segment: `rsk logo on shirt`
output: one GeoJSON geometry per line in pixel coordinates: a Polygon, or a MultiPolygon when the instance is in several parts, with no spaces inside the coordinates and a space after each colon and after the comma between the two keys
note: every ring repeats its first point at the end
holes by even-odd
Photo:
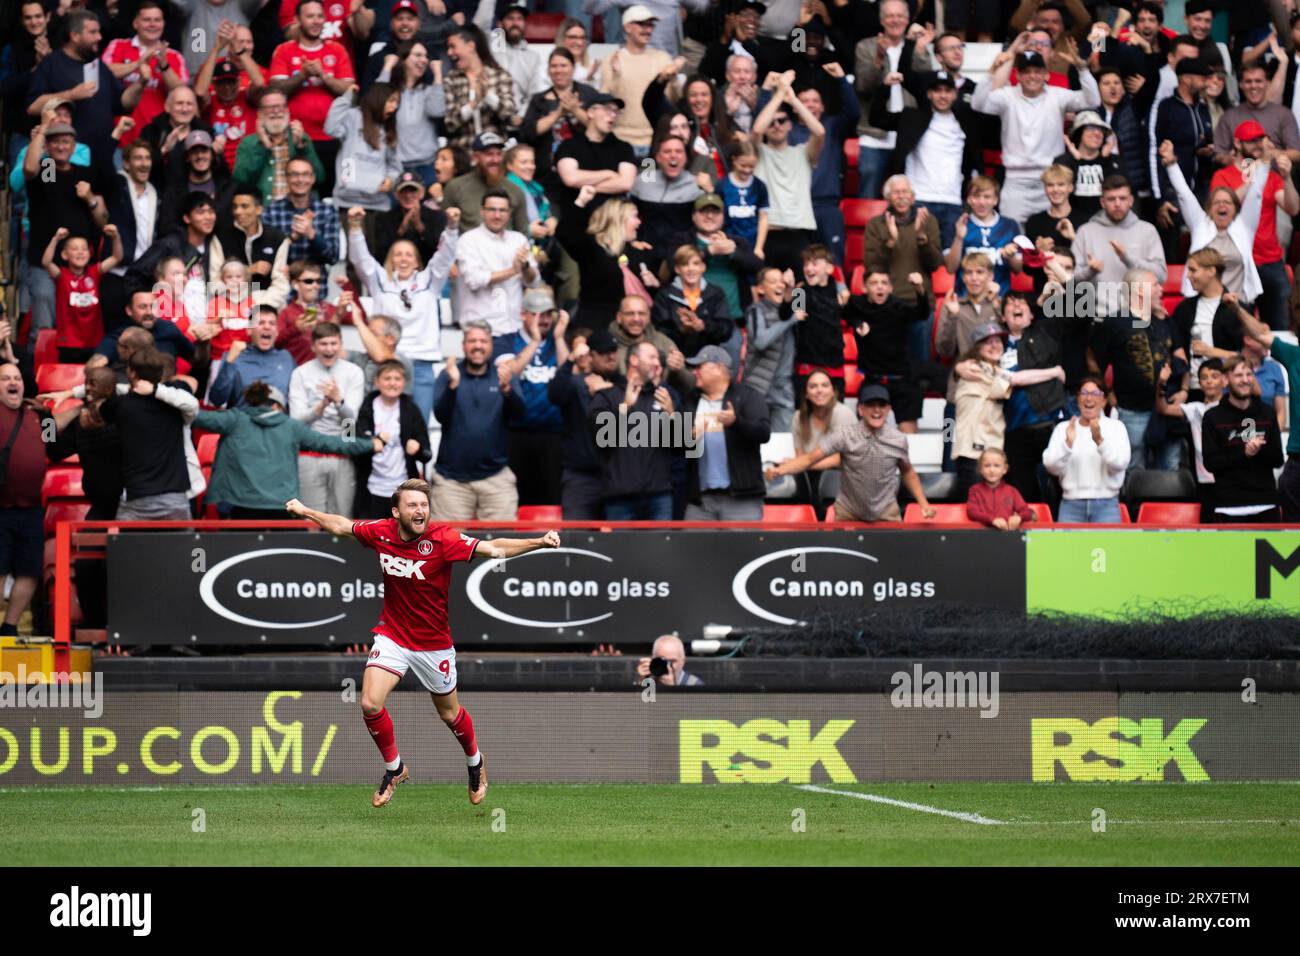
{"type": "Polygon", "coordinates": [[[386,574],[403,578],[425,580],[422,569],[425,562],[405,558],[396,555],[380,554],[381,569],[386,574]]]}

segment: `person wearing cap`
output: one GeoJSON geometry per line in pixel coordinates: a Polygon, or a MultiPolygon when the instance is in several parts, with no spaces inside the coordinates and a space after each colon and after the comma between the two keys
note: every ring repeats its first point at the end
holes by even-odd
{"type": "MultiPolygon", "coordinates": [[[[1255,303],[1263,320],[1273,329],[1284,330],[1289,327],[1289,301],[1291,290],[1284,259],[1284,245],[1289,237],[1289,227],[1284,235],[1280,225],[1289,225],[1293,217],[1300,213],[1300,200],[1292,176],[1293,160],[1289,151],[1276,147],[1280,145],[1268,136],[1263,126],[1254,120],[1247,120],[1236,126],[1233,139],[1234,149],[1232,162],[1216,171],[1211,180],[1211,195],[1221,187],[1232,189],[1243,201],[1250,185],[1245,180],[1245,171],[1267,155],[1271,162],[1263,194],[1259,222],[1253,238],[1252,257],[1260,279],[1261,291],[1255,303]]],[[[1258,75],[1251,65],[1242,69],[1243,92],[1255,82],[1258,75]]]]}
{"type": "Polygon", "coordinates": [[[747,385],[736,383],[731,355],[717,346],[709,345],[688,361],[694,372],[695,388],[683,407],[689,417],[699,454],[687,456],[688,473],[686,521],[762,521],[765,490],[760,448],[771,438],[771,424],[767,404],[760,393],[747,385]]]}
{"type": "Polygon", "coordinates": [[[995,67],[988,81],[980,85],[972,99],[973,109],[1002,117],[1002,155],[1006,177],[1001,193],[1001,210],[1005,216],[1022,223],[1033,213],[1045,210],[1048,204],[1041,187],[1040,175],[1064,149],[1063,123],[1066,114],[1100,106],[1099,90],[1086,62],[1072,49],[1065,58],[1079,71],[1081,89],[1076,91],[1047,86],[1048,66],[1042,55],[1026,47],[1026,34],[1020,34],[1007,51],[995,58],[995,67]],[[1018,86],[1008,86],[1012,65],[1018,70],[1018,86]]]}
{"type": "Polygon", "coordinates": [[[614,133],[625,102],[607,92],[598,92],[586,105],[588,121],[584,130],[564,141],[554,155],[556,171],[564,187],[563,199],[573,204],[584,187],[590,186],[595,192],[582,215],[565,215],[563,219],[576,220],[589,218],[608,198],[628,194],[636,183],[637,159],[632,146],[614,133]]]}
{"type": "Polygon", "coordinates": [[[190,83],[190,74],[181,53],[168,47],[163,40],[165,18],[162,0],[141,0],[131,24],[135,32],[133,36],[110,40],[101,57],[116,78],[131,84],[140,79],[140,64],[145,64],[148,72],[139,101],[131,114],[136,126],[122,137],[120,145],[127,146],[140,131],[162,111],[167,93],[177,86],[190,83]]]}
{"type": "MultiPolygon", "coordinates": [[[[654,78],[669,71],[678,73],[684,61],[674,60],[675,37],[670,45],[663,47],[650,44],[657,25],[662,21],[675,36],[678,3],[670,2],[658,5],[671,8],[671,18],[662,19],[649,6],[639,3],[627,7],[622,16],[625,43],[608,57],[601,72],[600,90],[621,101],[618,115],[612,131],[618,138],[632,146],[639,158],[648,155],[654,132],[641,104],[644,93],[654,78]]],[[[588,0],[587,8],[590,12],[598,4],[606,4],[607,0],[588,0]]],[[[689,0],[692,6],[700,8],[696,0],[689,0]]]]}
{"type": "Polygon", "coordinates": [[[504,166],[504,138],[489,130],[476,135],[472,143],[473,168],[468,172],[454,178],[445,186],[442,210],[459,209],[461,217],[462,229],[468,231],[481,225],[480,212],[484,197],[489,191],[502,190],[507,194],[510,209],[509,228],[525,236],[528,232],[527,199],[522,190],[510,180],[504,166]]]}
{"type": "Polygon", "coordinates": [[[978,463],[984,450],[1004,448],[1006,427],[1003,404],[1012,394],[1013,387],[1026,387],[1050,381],[1065,382],[1065,372],[1061,365],[1011,372],[1001,366],[1008,332],[1000,323],[987,323],[974,330],[974,346],[955,364],[953,371],[957,382],[955,406],[956,410],[952,457],[956,466],[957,482],[953,497],[957,500],[965,500],[968,490],[979,480],[978,463]]]}
{"type": "MultiPolygon", "coordinates": [[[[368,36],[372,43],[361,73],[360,85],[363,92],[376,82],[390,56],[396,55],[398,46],[415,40],[421,26],[423,4],[417,4],[415,0],[398,0],[391,4],[387,29],[377,26],[363,30],[358,29],[357,36],[368,36]],[[376,43],[385,32],[389,33],[387,41],[381,44],[376,43]]],[[[385,5],[379,0],[372,11],[363,5],[352,19],[354,26],[360,26],[357,21],[363,17],[373,21],[385,5]]],[[[447,18],[440,18],[445,20],[448,27],[454,28],[455,24],[447,18]]],[[[424,16],[431,16],[426,8],[423,12],[424,16]]]]}
{"type": "MultiPolygon", "coordinates": [[[[1199,45],[1191,35],[1182,34],[1169,41],[1165,62],[1158,71],[1154,88],[1148,82],[1135,96],[1134,108],[1141,116],[1145,111],[1146,121],[1144,125],[1147,133],[1148,165],[1153,196],[1157,203],[1158,215],[1168,216],[1177,212],[1176,200],[1163,194],[1159,180],[1157,151],[1158,143],[1153,136],[1159,107],[1165,99],[1173,95],[1178,85],[1177,65],[1185,59],[1199,58],[1199,45]]],[[[1162,229],[1170,229],[1171,223],[1156,218],[1162,229]]]]}
{"type": "Polygon", "coordinates": [[[94,245],[98,241],[100,230],[108,221],[107,207],[91,186],[96,179],[88,167],[73,164],[72,157],[77,145],[75,128],[56,120],[55,111],[50,110],[33,130],[31,140],[21,166],[25,180],[30,225],[28,234],[26,288],[30,303],[33,329],[53,328],[55,323],[55,288],[41,264],[41,256],[58,227],[67,227],[72,234],[84,236],[94,245]],[[56,175],[41,175],[46,167],[43,161],[47,153],[56,175]]]}
{"type": "Polygon", "coordinates": [[[226,354],[220,369],[209,390],[207,401],[214,407],[238,407],[245,404],[244,392],[248,385],[257,381],[263,381],[287,394],[296,363],[289,351],[275,347],[279,331],[277,311],[269,306],[258,306],[254,312],[248,341],[236,340],[226,354]]]}
{"type": "Polygon", "coordinates": [[[211,198],[220,218],[224,220],[228,217],[234,190],[234,183],[229,172],[218,158],[211,135],[204,130],[195,129],[185,138],[181,174],[175,178],[169,175],[160,196],[157,229],[160,235],[172,231],[181,225],[180,214],[190,193],[203,192],[211,198]]]}
{"type": "Polygon", "coordinates": [[[109,169],[117,144],[112,135],[116,122],[116,116],[132,112],[143,94],[145,80],[142,72],[130,85],[125,85],[97,55],[101,38],[101,25],[96,13],[83,9],[72,9],[64,16],[61,26],[65,40],[60,48],[49,53],[35,66],[27,92],[25,106],[28,117],[41,117],[48,102],[55,98],[72,104],[72,125],[77,129],[77,137],[90,147],[97,168],[109,169]],[[87,80],[88,71],[94,75],[94,80],[87,80]]]}
{"type": "MultiPolygon", "coordinates": [[[[239,406],[225,411],[201,411],[193,422],[196,427],[222,435],[205,500],[218,504],[224,514],[233,519],[278,519],[284,516],[283,502],[299,496],[301,454],[310,452],[320,456],[362,456],[381,451],[384,443],[376,436],[358,432],[355,437],[316,431],[303,421],[286,413],[289,407],[283,388],[258,380],[243,389],[239,406]]],[[[317,460],[336,462],[340,474],[351,462],[323,457],[317,460]]],[[[342,501],[342,513],[351,513],[352,499],[342,501]]]]}
{"type": "Polygon", "coordinates": [[[1076,114],[1069,137],[1065,141],[1066,150],[1054,159],[1054,164],[1070,169],[1074,176],[1071,205],[1085,221],[1100,210],[1101,184],[1108,176],[1121,173],[1120,163],[1114,153],[1115,143],[1111,127],[1094,110],[1083,110],[1076,114]]]}
{"type": "Polygon", "coordinates": [[[774,94],[757,117],[750,135],[758,150],[759,160],[756,173],[768,187],[770,204],[768,241],[765,249],[766,261],[783,269],[795,269],[800,265],[800,252],[815,240],[817,225],[809,199],[812,189],[812,175],[825,141],[825,129],[796,96],[786,77],[781,76],[774,94]],[[789,139],[795,115],[808,128],[810,135],[807,141],[797,146],[790,144],[789,139]]]}
{"type": "Polygon", "coordinates": [[[983,140],[979,131],[981,116],[974,113],[959,97],[956,77],[944,70],[924,74],[925,89],[917,93],[917,107],[903,107],[901,113],[887,110],[892,86],[887,83],[872,97],[870,122],[876,127],[897,132],[897,144],[887,169],[891,178],[904,173],[914,192],[915,200],[934,217],[938,225],[938,241],[944,250],[951,245],[956,221],[962,212],[962,184],[981,172],[983,140]]]}
{"type": "Polygon", "coordinates": [[[925,518],[934,518],[936,511],[926,498],[919,476],[909,461],[907,437],[889,421],[891,409],[888,389],[879,385],[866,385],[858,394],[858,421],[839,428],[820,439],[815,447],[768,470],[768,477],[803,473],[829,455],[840,455],[841,487],[834,504],[835,521],[848,522],[896,522],[902,519],[897,497],[901,483],[920,505],[925,518]]]}
{"type": "MultiPolygon", "coordinates": [[[[628,24],[647,24],[645,45],[667,53],[671,59],[679,54],[679,26],[683,10],[689,13],[704,13],[709,7],[709,0],[643,0],[633,3],[628,0],[586,0],[582,5],[584,14],[599,16],[612,9],[623,8],[621,20],[626,37],[629,33],[628,24]]],[[[762,4],[747,4],[752,7],[762,4]]]]}
{"type": "MultiPolygon", "coordinates": [[[[1212,126],[1207,106],[1201,95],[1210,69],[1198,58],[1185,58],[1176,66],[1177,86],[1173,94],[1159,105],[1151,132],[1153,142],[1157,144],[1167,140],[1173,143],[1184,179],[1199,199],[1205,196],[1215,167],[1213,161],[1212,126]]],[[[1158,174],[1162,198],[1176,198],[1163,165],[1158,174]]]]}
{"type": "Polygon", "coordinates": [[[161,190],[165,189],[169,180],[182,178],[186,175],[187,140],[191,133],[202,131],[213,139],[211,126],[199,115],[198,100],[192,89],[187,85],[175,87],[167,94],[164,110],[140,131],[139,138],[153,147],[157,158],[152,174],[154,184],[161,190]]]}
{"type": "Polygon", "coordinates": [[[500,64],[512,77],[514,84],[515,103],[519,114],[512,126],[519,125],[524,109],[531,99],[540,89],[541,59],[524,37],[528,8],[523,3],[511,2],[501,11],[498,22],[503,42],[496,47],[494,54],[500,64]]]}
{"type": "Polygon", "coordinates": [[[521,302],[522,329],[493,354],[493,362],[499,368],[506,367],[513,380],[512,389],[518,393],[523,403],[522,413],[509,419],[508,443],[510,466],[516,477],[520,504],[529,505],[553,505],[561,501],[564,418],[561,409],[550,399],[549,386],[569,357],[569,348],[565,335],[569,322],[568,312],[558,311],[552,288],[542,285],[526,291],[521,302]]]}
{"type": "Polygon", "coordinates": [[[224,140],[225,145],[223,158],[228,169],[234,170],[239,146],[245,136],[255,132],[256,112],[252,103],[265,87],[265,80],[260,68],[252,58],[251,33],[246,48],[240,47],[236,29],[231,29],[228,37],[218,39],[195,80],[194,89],[214,134],[224,140]]]}
{"type": "Polygon", "coordinates": [[[564,417],[562,448],[561,501],[564,520],[594,520],[603,517],[600,456],[587,422],[591,401],[596,392],[609,388],[625,389],[626,383],[619,371],[619,344],[607,329],[570,328],[565,332],[570,346],[567,360],[561,364],[547,386],[547,396],[564,417]]]}
{"type": "Polygon", "coordinates": [[[306,136],[312,140],[324,168],[323,193],[332,191],[338,145],[333,138],[338,134],[326,132],[325,127],[333,102],[356,86],[349,50],[342,44],[325,36],[325,14],[323,0],[299,0],[296,12],[297,36],[278,45],[272,55],[268,76],[287,97],[291,119],[299,121],[306,136]]]}
{"type": "Polygon", "coordinates": [[[394,192],[396,203],[394,207],[377,215],[374,225],[374,255],[381,261],[386,258],[389,248],[400,238],[414,243],[422,261],[429,262],[436,251],[442,231],[446,227],[447,219],[445,212],[430,209],[423,204],[424,182],[415,172],[405,171],[398,176],[394,192]]]}
{"type": "Polygon", "coordinates": [[[470,148],[481,134],[491,134],[503,143],[523,104],[516,102],[514,81],[509,72],[498,65],[483,34],[474,28],[463,28],[450,35],[447,42],[448,56],[454,68],[445,77],[446,116],[444,120],[450,145],[470,148]]]}
{"type": "MultiPolygon", "coordinates": [[[[726,300],[729,312],[733,317],[742,315],[751,298],[750,289],[764,263],[754,252],[749,242],[742,236],[735,236],[724,230],[725,212],[723,197],[716,193],[707,193],[698,197],[693,204],[688,230],[669,237],[662,249],[677,249],[684,245],[695,245],[706,263],[704,280],[721,290],[726,300]]],[[[723,347],[733,349],[733,359],[739,364],[740,341],[738,332],[723,347]]]]}

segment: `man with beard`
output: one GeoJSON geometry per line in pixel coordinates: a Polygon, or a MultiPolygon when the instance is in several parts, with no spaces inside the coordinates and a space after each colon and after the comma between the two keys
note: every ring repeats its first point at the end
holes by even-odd
{"type": "Polygon", "coordinates": [[[288,193],[284,198],[266,204],[264,215],[266,223],[288,236],[290,241],[288,260],[291,264],[304,258],[327,264],[337,261],[339,256],[339,221],[337,212],[333,204],[326,204],[313,194],[316,177],[315,166],[306,158],[299,157],[290,160],[287,165],[288,193]]]}
{"type": "Polygon", "coordinates": [[[361,699],[362,717],[384,760],[385,773],[371,803],[378,809],[391,801],[397,785],[411,778],[397,748],[392,720],[384,702],[410,668],[429,692],[440,716],[460,744],[467,758],[469,799],[472,805],[481,805],[487,791],[487,774],[469,713],[458,703],[455,658],[447,617],[452,563],[471,561],[475,556],[502,560],[543,548],[559,548],[560,538],[554,530],[537,539],[496,539],[483,543],[444,525],[428,525],[435,491],[419,477],[402,482],[391,501],[392,517],[373,521],[356,521],[342,516],[312,511],[296,499],[286,502],[286,511],[313,521],[332,535],[351,537],[379,553],[386,581],[384,604],[365,671],[361,699]]]}
{"type": "Polygon", "coordinates": [[[116,268],[102,278],[101,297],[106,330],[121,324],[121,317],[127,305],[127,291],[124,280],[127,270],[137,259],[145,254],[159,233],[160,196],[150,180],[153,160],[152,150],[144,143],[134,143],[124,150],[124,168],[114,179],[106,197],[109,220],[118,228],[123,247],[123,260],[116,268]]]}
{"type": "Polygon", "coordinates": [[[324,132],[324,121],[334,99],[353,87],[354,77],[349,51],[339,43],[322,37],[325,20],[324,8],[320,0],[300,0],[297,13],[299,31],[297,39],[280,44],[273,54],[269,72],[269,80],[278,85],[289,98],[290,116],[301,123],[303,129],[315,146],[324,168],[322,194],[332,194],[332,178],[339,144],[324,132]]]}
{"type": "MultiPolygon", "coordinates": [[[[376,80],[383,69],[386,58],[390,55],[395,55],[399,45],[414,38],[417,34],[421,22],[418,8],[415,0],[398,0],[392,6],[390,25],[391,31],[391,39],[377,49],[370,53],[365,62],[360,85],[363,95],[376,80]]],[[[434,51],[430,50],[431,58],[434,51]]]]}
{"type": "MultiPolygon", "coordinates": [[[[515,93],[515,102],[520,113],[534,94],[543,91],[539,84],[542,70],[540,57],[524,39],[527,13],[527,7],[521,3],[511,3],[501,14],[499,22],[500,29],[504,35],[504,43],[497,42],[493,54],[501,67],[507,71],[514,81],[515,93]]],[[[522,121],[520,116],[513,121],[516,126],[522,121]]]]}
{"type": "Polygon", "coordinates": [[[199,114],[198,98],[189,86],[181,86],[170,91],[166,98],[164,111],[158,114],[140,133],[140,140],[149,144],[160,159],[151,173],[153,183],[161,190],[171,181],[184,178],[186,174],[187,139],[192,132],[202,131],[212,136],[211,128],[199,114]]]}
{"type": "Polygon", "coordinates": [[[515,475],[508,466],[509,454],[507,419],[525,414],[524,401],[512,387],[509,365],[494,367],[490,360],[494,348],[490,329],[485,322],[472,321],[464,325],[462,368],[453,356],[436,380],[433,412],[443,430],[435,466],[432,512],[442,520],[514,520],[517,511],[518,499],[515,475]]]}
{"type": "Polygon", "coordinates": [[[134,111],[144,91],[144,78],[140,74],[134,83],[126,87],[97,56],[101,37],[100,21],[94,13],[84,10],[75,10],[66,17],[63,24],[67,39],[60,49],[49,54],[37,66],[30,83],[26,107],[28,116],[40,117],[46,104],[52,97],[71,102],[73,123],[79,138],[89,145],[94,159],[93,168],[109,171],[117,145],[111,136],[116,116],[134,111]]]}
{"type": "Polygon", "coordinates": [[[237,182],[257,184],[267,205],[284,198],[291,190],[287,168],[292,160],[303,159],[309,164],[313,184],[324,176],[324,171],[313,144],[299,123],[290,119],[286,94],[279,89],[269,89],[258,99],[255,135],[243,136],[237,151],[233,177],[237,182]]]}
{"type": "Polygon", "coordinates": [[[103,364],[121,372],[124,381],[125,373],[125,359],[139,347],[152,347],[183,362],[191,362],[194,356],[194,345],[174,323],[158,316],[158,305],[161,301],[150,288],[136,288],[130,293],[125,312],[127,324],[108,331],[88,363],[88,367],[103,364]],[[148,341],[132,343],[132,339],[144,332],[148,337],[148,341]]]}
{"type": "Polygon", "coordinates": [[[474,138],[472,154],[474,165],[470,171],[451,180],[445,187],[443,209],[458,208],[461,212],[461,233],[480,225],[480,212],[484,195],[491,190],[503,190],[508,194],[510,203],[510,229],[526,236],[528,232],[527,205],[523,192],[507,178],[503,163],[503,140],[495,133],[487,131],[474,138]]]}

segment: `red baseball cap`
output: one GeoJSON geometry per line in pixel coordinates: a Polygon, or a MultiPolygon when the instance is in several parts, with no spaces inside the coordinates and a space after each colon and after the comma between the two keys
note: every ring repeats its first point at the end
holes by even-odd
{"type": "Polygon", "coordinates": [[[1245,142],[1260,139],[1266,136],[1266,131],[1256,120],[1246,120],[1238,125],[1234,131],[1234,137],[1239,140],[1245,142]]]}
{"type": "Polygon", "coordinates": [[[414,0],[398,0],[392,7],[390,13],[390,17],[402,11],[408,12],[418,17],[419,15],[419,10],[414,0]]]}

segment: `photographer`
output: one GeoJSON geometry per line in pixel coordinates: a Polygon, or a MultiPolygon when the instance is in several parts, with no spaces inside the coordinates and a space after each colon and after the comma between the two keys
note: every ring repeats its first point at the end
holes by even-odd
{"type": "Polygon", "coordinates": [[[651,657],[643,657],[638,661],[637,674],[640,681],[652,675],[659,686],[693,687],[703,685],[703,679],[684,670],[685,652],[683,641],[675,634],[665,634],[657,638],[653,645],[651,657]]]}

